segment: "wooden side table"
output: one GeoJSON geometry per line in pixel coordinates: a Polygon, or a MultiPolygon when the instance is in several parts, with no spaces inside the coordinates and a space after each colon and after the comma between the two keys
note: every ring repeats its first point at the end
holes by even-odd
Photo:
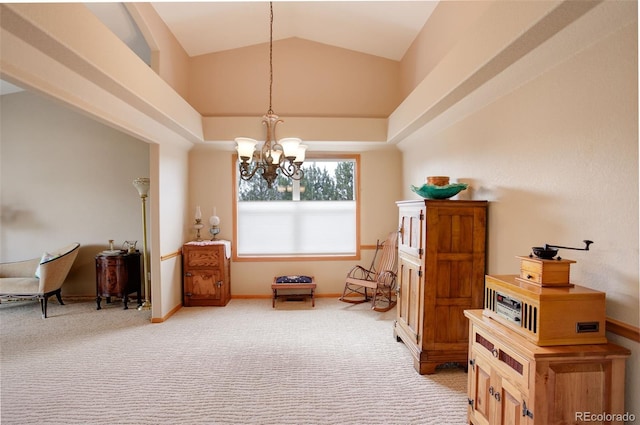
{"type": "Polygon", "coordinates": [[[310,295],[311,299],[312,307],[315,307],[315,291],[316,287],[315,278],[310,276],[310,282],[277,282],[279,277],[275,277],[271,286],[273,292],[272,301],[272,307],[275,308],[275,302],[278,297],[297,297],[310,295]],[[291,293],[283,294],[278,295],[278,290],[309,290],[310,294],[291,293]]]}
{"type": "Polygon", "coordinates": [[[230,276],[230,268],[231,246],[230,241],[216,240],[214,241],[194,241],[184,244],[182,249],[183,261],[183,303],[185,307],[198,306],[225,306],[231,299],[230,276]]]}
{"type": "Polygon", "coordinates": [[[141,253],[138,251],[131,253],[123,252],[116,255],[106,255],[100,254],[95,257],[96,267],[96,296],[97,310],[101,310],[101,303],[102,297],[106,297],[107,304],[111,302],[111,297],[121,297],[124,305],[124,309],[128,309],[128,295],[134,292],[137,294],[138,307],[142,304],[141,295],[141,253]]]}
{"type": "MultiPolygon", "coordinates": [[[[464,314],[470,321],[469,331],[468,393],[468,420],[471,425],[494,424],[554,425],[573,423],[588,423],[583,415],[597,415],[603,413],[611,417],[606,423],[622,425],[625,412],[625,363],[631,352],[626,348],[610,343],[548,346],[537,346],[524,336],[485,315],[481,309],[464,310],[464,314]]],[[[605,423],[601,420],[593,423],[605,423]]]]}

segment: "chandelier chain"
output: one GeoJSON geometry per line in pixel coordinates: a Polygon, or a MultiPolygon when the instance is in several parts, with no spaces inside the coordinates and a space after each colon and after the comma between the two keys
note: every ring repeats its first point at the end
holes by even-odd
{"type": "Polygon", "coordinates": [[[269,58],[269,107],[267,114],[263,116],[262,124],[266,126],[266,139],[256,154],[256,140],[249,138],[236,138],[238,152],[240,159],[239,170],[241,179],[247,181],[251,179],[257,174],[266,180],[268,189],[272,187],[279,175],[296,180],[300,180],[305,176],[301,167],[303,163],[307,146],[300,144],[300,138],[290,137],[277,141],[275,131],[277,124],[284,122],[273,111],[272,106],[273,84],[273,24],[274,20],[273,7],[273,2],[270,1],[269,58]]]}
{"type": "Polygon", "coordinates": [[[270,1],[270,28],[269,51],[269,68],[270,72],[269,76],[270,80],[269,87],[269,105],[268,114],[273,114],[272,105],[272,99],[273,77],[273,45],[272,47],[273,41],[273,5],[270,1]]]}

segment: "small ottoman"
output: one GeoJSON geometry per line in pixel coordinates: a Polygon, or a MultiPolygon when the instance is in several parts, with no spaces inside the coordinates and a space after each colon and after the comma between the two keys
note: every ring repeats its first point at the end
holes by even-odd
{"type": "Polygon", "coordinates": [[[275,308],[275,303],[278,296],[284,297],[301,296],[310,295],[312,304],[312,307],[315,307],[315,300],[314,296],[316,287],[315,281],[313,276],[300,276],[297,275],[293,276],[275,276],[271,287],[273,292],[272,301],[272,307],[275,308]],[[309,290],[311,294],[303,293],[296,293],[294,294],[290,293],[278,295],[278,290],[309,290]]]}

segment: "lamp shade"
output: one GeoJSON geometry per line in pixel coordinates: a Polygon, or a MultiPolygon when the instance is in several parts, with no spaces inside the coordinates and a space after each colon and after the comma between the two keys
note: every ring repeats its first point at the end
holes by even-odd
{"type": "Polygon", "coordinates": [[[134,187],[138,190],[140,197],[147,197],[150,186],[150,182],[149,178],[136,178],[133,182],[134,187]]]}
{"type": "Polygon", "coordinates": [[[295,158],[298,151],[299,146],[302,140],[298,138],[282,138],[279,142],[283,149],[284,155],[287,158],[295,158]]]}
{"type": "Polygon", "coordinates": [[[237,144],[236,148],[239,156],[242,158],[252,158],[255,150],[255,146],[258,142],[256,140],[249,138],[239,137],[234,140],[237,144]]]}
{"type": "Polygon", "coordinates": [[[296,156],[293,162],[300,163],[304,162],[306,153],[307,146],[305,145],[299,145],[298,148],[296,156]]]}

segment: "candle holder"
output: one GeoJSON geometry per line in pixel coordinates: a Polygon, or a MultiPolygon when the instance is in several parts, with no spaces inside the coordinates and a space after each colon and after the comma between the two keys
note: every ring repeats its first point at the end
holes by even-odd
{"type": "Polygon", "coordinates": [[[201,211],[200,206],[196,206],[195,217],[195,222],[194,227],[196,230],[196,241],[202,241],[200,231],[204,226],[204,224],[202,224],[202,215],[201,211]]]}
{"type": "Polygon", "coordinates": [[[195,219],[195,222],[194,227],[196,230],[196,241],[202,241],[200,232],[203,227],[204,229],[204,224],[202,224],[202,220],[200,219],[195,219]]]}
{"type": "Polygon", "coordinates": [[[213,215],[209,218],[209,222],[210,226],[209,232],[212,236],[212,241],[217,240],[217,236],[220,232],[219,223],[220,225],[220,220],[216,213],[216,209],[214,206],[213,215]]]}
{"type": "Polygon", "coordinates": [[[217,236],[220,232],[220,230],[219,226],[211,226],[209,230],[209,232],[212,236],[211,242],[217,240],[217,236]]]}

